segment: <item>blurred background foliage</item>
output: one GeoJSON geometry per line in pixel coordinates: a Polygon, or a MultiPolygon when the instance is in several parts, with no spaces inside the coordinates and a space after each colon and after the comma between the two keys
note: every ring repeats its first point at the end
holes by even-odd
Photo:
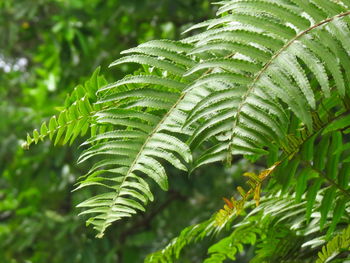
{"type": "MultiPolygon", "coordinates": [[[[90,189],[71,193],[77,178],[86,172],[88,166],[75,165],[79,151],[79,140],[71,147],[54,147],[47,140],[25,152],[20,146],[27,132],[38,127],[43,120],[58,112],[67,94],[73,90],[74,86],[87,80],[97,66],[102,65],[102,72],[108,80],[115,80],[135,69],[130,66],[124,66],[107,71],[108,64],[118,57],[121,51],[151,39],[175,39],[180,37],[182,31],[191,25],[213,16],[215,9],[207,0],[161,0],[157,1],[127,0],[0,0],[0,188],[0,261],[5,263],[78,262],[141,262],[145,255],[162,247],[183,228],[206,218],[222,206],[222,196],[230,196],[235,184],[243,184],[233,180],[234,175],[249,170],[248,164],[242,161],[235,168],[225,169],[213,166],[189,175],[170,170],[170,191],[166,193],[159,191],[154,193],[159,197],[145,213],[113,225],[103,239],[96,239],[91,228],[85,227],[84,218],[79,217],[75,205],[93,194],[90,189]],[[224,193],[222,185],[228,185],[224,193]]],[[[197,262],[206,252],[206,242],[200,247],[193,247],[186,253],[181,262],[197,262]]]]}

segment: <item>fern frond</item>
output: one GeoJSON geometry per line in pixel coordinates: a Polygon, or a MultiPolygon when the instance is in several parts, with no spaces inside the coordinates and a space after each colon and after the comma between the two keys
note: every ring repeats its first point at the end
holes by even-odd
{"type": "MultiPolygon", "coordinates": [[[[223,233],[229,228],[231,230],[229,234],[211,246],[208,250],[209,257],[203,262],[214,262],[220,263],[227,259],[234,259],[236,254],[243,249],[244,244],[253,244],[258,247],[252,262],[264,262],[270,260],[277,262],[288,262],[292,259],[298,262],[310,262],[310,258],[303,254],[307,247],[314,251],[313,255],[316,256],[318,251],[325,242],[325,237],[319,225],[320,217],[318,213],[313,213],[311,222],[307,223],[304,215],[306,210],[307,200],[304,195],[302,201],[296,204],[294,201],[295,196],[288,194],[283,195],[279,193],[262,197],[260,206],[254,208],[246,215],[235,224],[237,217],[234,213],[229,221],[228,219],[223,226],[219,226],[215,225],[215,217],[184,229],[179,236],[171,241],[168,246],[161,250],[147,256],[146,263],[172,262],[179,257],[181,251],[186,246],[199,242],[205,238],[212,237],[216,234],[223,233]]],[[[317,192],[316,203],[319,207],[324,194],[322,190],[317,192]]],[[[341,221],[346,224],[350,218],[347,214],[341,221]]],[[[246,202],[245,209],[253,206],[254,202],[246,202]]],[[[331,226],[332,218],[327,218],[327,227],[331,226]]],[[[350,201],[346,206],[350,209],[350,201]]]]}
{"type": "MultiPolygon", "coordinates": [[[[264,154],[261,149],[280,147],[286,152],[279,157],[289,161],[297,153],[302,151],[302,162],[297,161],[296,168],[298,175],[296,185],[297,196],[295,201],[300,201],[305,191],[309,197],[307,213],[307,218],[315,211],[314,202],[315,195],[320,188],[328,185],[332,186],[326,192],[323,203],[319,209],[321,213],[321,226],[324,226],[329,211],[334,211],[335,219],[328,233],[333,231],[342,215],[349,192],[337,183],[345,178],[343,173],[338,174],[340,163],[340,152],[336,155],[327,155],[325,151],[313,149],[315,140],[321,130],[334,121],[333,114],[337,117],[348,115],[346,106],[338,110],[336,104],[325,106],[331,93],[331,85],[335,86],[332,90],[332,96],[345,101],[346,85],[349,56],[347,52],[348,29],[345,25],[350,13],[344,5],[330,4],[331,9],[339,11],[322,13],[316,6],[295,1],[292,6],[283,1],[230,1],[219,9],[219,15],[232,12],[232,16],[243,14],[252,17],[263,16],[271,21],[272,25],[280,24],[279,29],[290,27],[289,34],[278,35],[277,30],[266,35],[263,27],[252,18],[245,19],[245,25],[230,25],[229,19],[221,19],[221,24],[213,20],[214,25],[207,24],[208,30],[196,37],[191,37],[187,42],[196,44],[193,54],[210,53],[209,58],[204,59],[187,74],[203,69],[207,69],[206,75],[191,84],[190,90],[205,86],[214,91],[190,110],[186,125],[194,126],[194,132],[189,141],[192,150],[199,149],[208,142],[213,141],[214,145],[206,151],[201,151],[202,156],[195,161],[194,168],[215,161],[226,159],[230,162],[232,154],[241,154],[257,156],[264,154]],[[235,61],[241,55],[234,52],[221,54],[211,47],[221,44],[225,46],[240,47],[236,42],[244,43],[246,50],[252,42],[255,48],[270,52],[270,57],[256,72],[252,71],[246,84],[233,79],[245,66],[229,67],[230,60],[235,61]],[[321,151],[325,153],[324,157],[328,165],[319,169],[307,166],[320,156],[321,151]],[[242,95],[222,100],[231,90],[240,91],[242,95]],[[309,18],[296,19],[304,12],[305,4],[311,13],[309,18]],[[227,84],[227,89],[217,89],[217,81],[227,84]],[[330,206],[338,194],[342,194],[344,198],[338,198],[335,206],[330,206]],[[291,120],[299,120],[298,126],[291,127],[291,120]],[[323,114],[321,123],[314,115],[323,114]],[[307,183],[312,183],[311,190],[307,191],[307,183]],[[246,41],[248,34],[251,42],[246,41]],[[286,136],[287,130],[291,135],[286,136]]],[[[293,174],[286,174],[284,170],[284,176],[277,174],[284,189],[288,189],[289,181],[285,177],[293,178],[293,174]]],[[[335,145],[328,150],[331,154],[342,144],[343,138],[333,138],[335,145]]],[[[253,53],[244,55],[245,61],[256,61],[253,53]]],[[[349,153],[343,152],[344,157],[349,153]]]]}
{"type": "Polygon", "coordinates": [[[234,260],[236,259],[236,254],[242,252],[244,248],[244,245],[254,245],[259,237],[263,234],[263,229],[257,228],[254,224],[250,223],[251,224],[245,224],[241,227],[234,230],[231,235],[222,239],[218,242],[210,247],[208,250],[208,254],[211,256],[204,260],[204,263],[218,263],[223,262],[227,259],[234,260]]]}
{"type": "Polygon", "coordinates": [[[44,140],[48,135],[51,141],[55,138],[54,144],[56,145],[60,142],[63,144],[70,142],[70,145],[79,135],[84,136],[90,128],[92,135],[95,133],[97,128],[94,123],[94,118],[91,118],[95,112],[100,109],[100,106],[94,104],[97,100],[96,92],[98,88],[107,84],[107,82],[103,77],[99,75],[100,68],[97,68],[91,77],[90,80],[86,81],[84,85],[77,85],[71,95],[67,97],[64,108],[63,108],[58,116],[52,116],[48,122],[43,122],[39,131],[34,129],[32,137],[28,133],[26,143],[23,144],[23,148],[28,149],[32,143],[37,143],[44,140]]]}
{"type": "MultiPolygon", "coordinates": [[[[144,210],[147,202],[153,200],[149,179],[153,180],[164,190],[168,189],[165,161],[183,171],[190,171],[205,164],[220,161],[231,163],[233,155],[243,155],[253,161],[265,155],[269,168],[275,161],[279,163],[268,188],[271,194],[278,191],[287,192],[295,188],[295,216],[304,211],[307,216],[297,218],[307,226],[316,220],[321,226],[316,231],[327,229],[326,237],[330,237],[344,217],[350,194],[349,190],[350,174],[348,142],[344,134],[349,131],[348,119],[350,107],[349,92],[350,75],[349,0],[231,0],[219,2],[218,17],[195,26],[188,30],[207,28],[203,31],[180,41],[154,40],[123,52],[126,56],[115,61],[110,66],[118,66],[124,63],[136,63],[142,65],[142,69],[113,83],[107,85],[95,74],[86,87],[78,87],[57,120],[53,118],[38,131],[29,136],[26,147],[48,135],[56,134],[55,143],[72,141],[91,127],[92,137],[82,146],[87,147],[80,156],[79,162],[94,158],[101,158],[82,179],[77,189],[90,186],[101,186],[106,192],[82,202],[79,206],[88,209],[81,213],[91,216],[89,220],[101,237],[108,226],[113,222],[144,210]],[[315,220],[315,213],[319,213],[319,217],[315,220]],[[329,222],[330,214],[334,219],[329,222]]],[[[281,211],[274,207],[262,206],[266,213],[272,216],[287,211],[288,207],[280,204],[281,211]]],[[[257,202],[261,185],[250,182],[257,202]]],[[[214,228],[212,219],[202,230],[209,232],[214,228]]],[[[191,242],[205,232],[197,231],[195,235],[187,240],[191,242]]],[[[248,200],[248,193],[239,188],[241,196],[248,200]]],[[[234,220],[230,213],[222,225],[234,220]]],[[[288,220],[285,215],[277,220],[288,220]]],[[[289,229],[299,228],[298,223],[289,229]]]]}
{"type": "MultiPolygon", "coordinates": [[[[96,105],[103,105],[111,103],[119,106],[98,111],[95,116],[98,125],[111,125],[122,131],[121,135],[107,133],[101,134],[88,142],[92,145],[83,152],[79,159],[80,162],[96,156],[115,156],[123,159],[119,162],[109,162],[98,165],[98,171],[105,169],[106,173],[95,173],[96,167],[80,182],[79,188],[90,185],[97,180],[99,185],[114,190],[101,199],[91,199],[78,205],[87,209],[81,214],[94,214],[87,222],[92,224],[101,237],[106,229],[112,222],[135,214],[137,210],[144,210],[141,200],[151,201],[148,189],[150,184],[139,176],[146,176],[154,180],[163,190],[167,190],[168,186],[167,177],[163,162],[166,161],[181,170],[187,171],[186,163],[190,163],[192,158],[189,147],[173,134],[181,131],[186,117],[177,107],[185,103],[183,90],[188,80],[175,76],[183,66],[175,66],[176,62],[166,62],[150,56],[138,55],[132,55],[119,60],[111,65],[123,63],[136,62],[161,68],[169,71],[170,75],[159,77],[157,72],[145,72],[141,74],[127,77],[119,81],[103,87],[97,91],[99,98],[96,105]],[[157,107],[157,102],[154,106],[149,104],[150,101],[163,101],[162,107],[157,107]],[[146,193],[141,187],[140,180],[147,189],[146,193]],[[115,173],[114,178],[111,178],[111,173],[115,173]],[[114,167],[107,169],[106,165],[114,167]]],[[[180,43],[159,41],[145,46],[155,55],[168,55],[168,59],[182,57],[179,52],[174,56],[174,47],[187,47],[180,43]]]]}
{"type": "MultiPolygon", "coordinates": [[[[256,96],[256,93],[261,93],[264,91],[270,92],[285,103],[290,106],[293,111],[306,125],[310,130],[312,127],[312,118],[309,112],[311,109],[316,107],[315,97],[305,71],[298,61],[304,57],[306,65],[315,65],[317,59],[318,52],[309,57],[300,54],[308,54],[312,51],[299,43],[299,39],[303,42],[304,38],[308,38],[303,36],[308,34],[327,23],[331,24],[339,18],[350,14],[345,12],[332,18],[324,20],[308,28],[296,35],[282,47],[272,56],[270,61],[266,63],[247,86],[247,90],[236,110],[236,118],[230,120],[233,125],[230,132],[231,136],[229,143],[230,155],[234,147],[233,139],[243,133],[250,138],[250,142],[257,144],[258,148],[265,144],[265,142],[251,135],[246,127],[242,133],[242,126],[244,126],[243,116],[251,116],[255,121],[264,118],[261,123],[265,124],[267,119],[272,121],[267,126],[276,121],[271,118],[268,112],[258,108],[258,112],[260,116],[254,116],[249,102],[250,96],[256,96]],[[309,104],[308,109],[304,106],[309,104]],[[296,54],[299,54],[298,58],[296,54]]],[[[320,63],[316,63],[317,66],[309,66],[321,84],[327,97],[329,94],[329,78],[325,73],[326,71],[320,63]]],[[[339,93],[341,97],[344,93],[343,88],[343,83],[337,72],[331,69],[334,64],[328,63],[329,70],[334,72],[334,79],[338,79],[339,93]]],[[[211,85],[209,81],[203,83],[199,81],[199,84],[193,84],[194,87],[202,85],[211,85]]],[[[223,112],[223,107],[218,103],[218,112],[223,112]]],[[[215,78],[216,81],[225,81],[225,79],[215,78]]],[[[218,129],[217,133],[224,133],[225,131],[218,129]]],[[[236,109],[228,108],[232,113],[236,109]]],[[[218,122],[222,123],[222,119],[218,118],[218,122]]],[[[215,124],[208,122],[211,127],[215,124]]],[[[282,142],[284,139],[277,136],[282,142]]],[[[287,125],[280,123],[282,127],[287,125]]],[[[270,105],[264,108],[269,109],[270,105]]],[[[210,80],[210,76],[205,77],[210,80]]],[[[238,82],[236,85],[243,84],[238,82]]],[[[273,97],[270,102],[275,100],[273,97]]],[[[215,135],[211,132],[210,136],[215,135]]],[[[242,4],[246,2],[239,2],[242,4]]],[[[235,12],[238,12],[235,8],[235,12]]]]}
{"type": "Polygon", "coordinates": [[[319,252],[318,255],[319,258],[317,259],[316,263],[320,263],[329,262],[332,260],[343,251],[350,251],[350,226],[346,227],[342,232],[337,235],[324,246],[322,248],[322,252],[319,252]]]}
{"type": "Polygon", "coordinates": [[[172,240],[167,247],[162,250],[155,252],[147,256],[144,262],[147,263],[159,263],[172,262],[172,258],[179,258],[181,250],[186,246],[192,243],[195,243],[212,234],[214,230],[214,219],[210,219],[205,221],[198,224],[187,227],[181,231],[180,235],[172,240]]]}
{"type": "Polygon", "coordinates": [[[219,210],[215,217],[215,222],[216,226],[222,226],[226,224],[231,218],[231,216],[234,212],[237,215],[241,214],[246,202],[252,197],[258,207],[260,202],[261,188],[263,181],[273,173],[276,168],[282,163],[277,161],[274,165],[267,169],[262,171],[258,176],[254,173],[250,173],[248,172],[243,175],[250,179],[246,183],[250,186],[249,190],[245,191],[241,186],[237,187],[237,189],[240,194],[240,198],[241,199],[237,200],[233,197],[229,200],[225,198],[224,200],[226,204],[223,209],[219,210]]]}

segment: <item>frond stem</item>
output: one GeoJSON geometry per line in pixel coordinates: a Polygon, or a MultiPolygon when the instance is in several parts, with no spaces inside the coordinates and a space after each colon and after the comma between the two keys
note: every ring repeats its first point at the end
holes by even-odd
{"type": "MultiPolygon", "coordinates": [[[[133,170],[139,159],[144,149],[145,148],[152,137],[158,130],[171,113],[183,99],[187,93],[183,92],[178,99],[174,105],[170,108],[159,122],[148,136],[135,157],[134,161],[133,161],[128,170],[122,181],[121,181],[119,189],[123,187],[123,185],[126,181],[126,180],[133,171],[133,170]]],[[[118,190],[115,196],[111,205],[111,208],[119,196],[120,191],[118,190]]],[[[110,212],[111,211],[107,212],[110,213],[110,212]]]]}

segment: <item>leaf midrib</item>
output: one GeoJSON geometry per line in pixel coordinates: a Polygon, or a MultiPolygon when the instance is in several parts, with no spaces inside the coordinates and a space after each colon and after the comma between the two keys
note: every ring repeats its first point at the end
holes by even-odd
{"type": "MultiPolygon", "coordinates": [[[[160,127],[165,121],[171,113],[183,99],[185,97],[186,93],[187,92],[183,92],[175,103],[166,113],[163,117],[158,123],[152,131],[153,132],[150,132],[145,141],[141,147],[134,160],[130,166],[121,183],[120,184],[119,189],[123,189],[123,185],[126,181],[126,180],[130,175],[133,171],[135,167],[145,148],[151,139],[157,132],[160,127]]],[[[112,210],[112,207],[120,195],[120,190],[116,190],[116,194],[109,208],[107,215],[108,218],[108,216],[112,210]]],[[[105,220],[104,227],[101,229],[105,229],[105,226],[108,224],[105,220]]]]}

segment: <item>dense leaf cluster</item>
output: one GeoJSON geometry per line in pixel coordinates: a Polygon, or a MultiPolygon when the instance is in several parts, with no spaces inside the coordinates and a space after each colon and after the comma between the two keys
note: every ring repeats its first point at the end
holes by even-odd
{"type": "MultiPolygon", "coordinates": [[[[211,7],[208,0],[180,0],[175,2],[170,0],[151,1],[85,0],[22,0],[0,0],[0,97],[0,252],[1,262],[100,262],[138,262],[149,252],[158,248],[161,241],[172,238],[192,216],[203,218],[203,214],[189,202],[185,203],[191,212],[175,220],[165,228],[161,227],[177,212],[182,200],[193,198],[192,185],[196,184],[197,195],[194,200],[203,198],[202,192],[210,192],[212,197],[220,192],[213,189],[209,189],[195,178],[188,183],[188,178],[176,175],[171,182],[172,190],[166,194],[154,188],[158,200],[148,206],[147,214],[142,213],[125,222],[122,227],[114,225],[103,240],[94,239],[94,230],[84,227],[84,217],[77,217],[76,205],[85,199],[97,193],[96,189],[90,188],[71,193],[77,178],[84,173],[91,163],[75,164],[83,147],[77,147],[85,138],[77,137],[70,147],[51,147],[49,140],[39,144],[27,151],[20,147],[27,132],[35,128],[40,131],[40,125],[44,120],[48,129],[51,116],[57,113],[57,122],[60,112],[74,102],[76,95],[64,106],[60,107],[68,94],[72,92],[77,83],[82,83],[86,88],[85,82],[99,64],[102,68],[106,79],[116,78],[129,72],[133,72],[137,66],[130,64],[107,71],[103,69],[111,62],[111,58],[119,56],[120,51],[150,39],[161,38],[177,38],[186,27],[209,16],[215,7],[211,7]],[[190,9],[197,9],[195,13],[190,9]]],[[[213,207],[220,202],[219,196],[204,204],[213,207]]],[[[84,88],[76,88],[86,95],[93,108],[94,101],[84,88]]],[[[67,137],[64,133],[57,143],[59,144],[67,137]]],[[[214,183],[208,175],[209,170],[203,176],[214,183]]],[[[175,174],[175,169],[169,169],[168,174],[175,174]]],[[[78,106],[78,113],[85,109],[78,106]]],[[[222,181],[228,178],[222,175],[222,181]]]]}
{"type": "MultiPolygon", "coordinates": [[[[188,228],[164,250],[149,256],[147,262],[168,262],[177,257],[184,246],[197,241],[210,234],[222,232],[225,226],[233,227],[233,232],[209,248],[210,257],[204,262],[222,262],[227,258],[234,259],[237,251],[242,251],[245,244],[256,244],[255,255],[251,262],[311,262],[325,242],[334,236],[349,223],[350,195],[349,134],[350,54],[349,1],[315,0],[232,0],[220,2],[216,18],[193,26],[190,30],[205,29],[181,41],[153,40],[123,52],[126,56],[113,62],[111,68],[126,63],[141,64],[141,68],[133,74],[106,85],[97,81],[95,102],[88,119],[92,136],[83,144],[86,148],[78,161],[96,158],[93,167],[81,180],[77,188],[99,186],[105,189],[104,193],[96,195],[78,205],[86,209],[82,213],[90,216],[86,223],[93,225],[100,238],[113,222],[145,210],[145,205],[153,199],[150,178],[164,190],[168,190],[168,180],[164,164],[169,163],[178,169],[190,172],[204,165],[220,161],[231,164],[234,156],[242,156],[252,162],[259,162],[272,172],[264,176],[249,174],[250,190],[238,189],[239,197],[227,200],[218,223],[217,214],[205,222],[188,228]],[[253,209],[250,201],[251,195],[260,206],[253,209]],[[250,211],[237,223],[245,208],[250,211]],[[260,191],[267,193],[260,201],[260,191]],[[270,183],[261,186],[266,178],[270,183]]],[[[66,137],[63,144],[81,132],[77,122],[84,110],[80,95],[59,117],[57,125],[28,137],[27,145],[59,127],[56,141],[65,126],[66,137]]],[[[347,244],[345,236],[344,241],[331,241],[319,256],[321,261],[347,244]]],[[[344,260],[350,256],[347,252],[339,255],[344,260]]],[[[96,83],[96,73],[90,81],[96,83]]]]}

